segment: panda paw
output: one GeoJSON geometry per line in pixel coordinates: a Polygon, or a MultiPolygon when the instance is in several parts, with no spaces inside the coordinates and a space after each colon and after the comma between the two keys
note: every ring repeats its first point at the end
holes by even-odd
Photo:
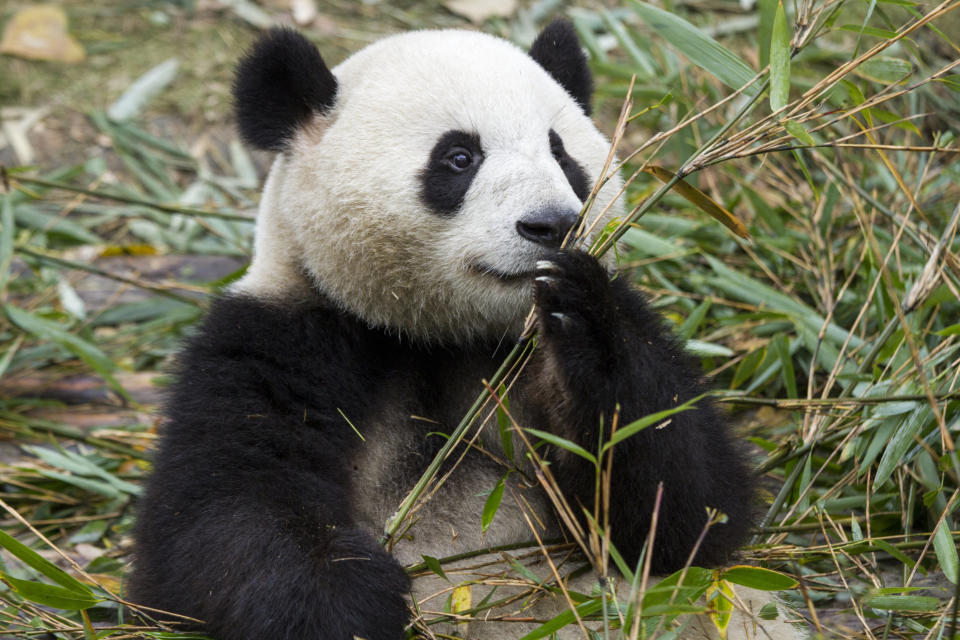
{"type": "Polygon", "coordinates": [[[570,367],[583,370],[584,366],[595,366],[605,369],[610,365],[617,332],[617,307],[609,273],[595,258],[579,251],[561,251],[536,264],[534,294],[541,341],[556,359],[570,363],[570,367]]]}

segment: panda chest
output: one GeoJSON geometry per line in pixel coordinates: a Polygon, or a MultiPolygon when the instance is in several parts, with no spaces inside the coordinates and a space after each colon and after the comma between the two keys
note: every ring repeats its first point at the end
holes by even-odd
{"type": "MultiPolygon", "coordinates": [[[[481,548],[530,541],[536,537],[530,527],[535,527],[537,536],[554,537],[559,531],[546,497],[529,472],[505,464],[506,457],[494,415],[486,415],[481,427],[475,425],[441,468],[434,481],[400,528],[403,533],[395,541],[393,553],[401,563],[408,564],[421,561],[421,556],[445,557],[481,548]],[[484,532],[481,519],[490,494],[502,483],[503,487],[499,507],[484,532]]],[[[367,437],[355,455],[351,467],[351,505],[356,524],[377,537],[425,471],[446,438],[455,426],[449,417],[464,412],[476,395],[475,387],[468,385],[462,390],[452,385],[439,390],[436,403],[411,402],[410,394],[397,390],[384,395],[374,422],[366,427],[373,437],[367,437]],[[435,420],[431,415],[445,414],[445,420],[435,420]]],[[[519,443],[513,451],[523,451],[519,443]]]]}

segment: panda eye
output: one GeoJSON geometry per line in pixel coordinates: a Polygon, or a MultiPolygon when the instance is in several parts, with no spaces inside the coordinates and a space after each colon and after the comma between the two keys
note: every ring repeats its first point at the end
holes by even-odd
{"type": "Polygon", "coordinates": [[[457,147],[451,150],[447,155],[445,159],[447,165],[455,171],[459,172],[463,171],[471,166],[473,162],[473,156],[467,149],[457,147]]]}

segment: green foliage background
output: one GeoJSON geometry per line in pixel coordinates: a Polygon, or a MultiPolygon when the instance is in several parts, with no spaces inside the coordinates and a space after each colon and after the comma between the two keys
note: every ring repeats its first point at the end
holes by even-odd
{"type": "MultiPolygon", "coordinates": [[[[482,28],[526,44],[551,14],[571,17],[589,51],[597,82],[596,105],[602,129],[612,134],[625,97],[632,101],[618,150],[634,220],[623,231],[618,260],[701,360],[755,448],[756,466],[764,475],[764,513],[746,559],[801,580],[783,595],[823,637],[947,637],[956,611],[960,421],[960,160],[956,126],[960,119],[959,0],[937,4],[897,0],[812,0],[785,5],[769,0],[748,8],[726,0],[650,5],[631,0],[621,5],[534,2],[508,18],[489,18],[482,28]],[[700,200],[685,199],[651,175],[651,166],[668,171],[701,190],[700,200]],[[752,240],[738,238],[703,211],[720,207],[745,222],[752,240]]],[[[229,66],[266,20],[286,19],[283,7],[238,3],[213,9],[197,3],[142,0],[136,3],[67,3],[72,29],[90,55],[83,67],[0,58],[0,106],[8,123],[19,116],[12,108],[51,104],[58,119],[38,140],[35,163],[23,167],[9,148],[0,150],[0,425],[6,562],[0,628],[15,637],[46,628],[60,637],[174,637],[154,626],[115,627],[138,482],[147,472],[164,367],[210,298],[241,272],[250,252],[253,210],[268,158],[243,151],[228,125],[229,66]],[[145,89],[131,83],[176,52],[180,66],[145,89]],[[116,112],[124,91],[137,107],[116,112]]],[[[380,35],[413,27],[468,26],[437,3],[335,3],[307,30],[333,62],[380,35]]],[[[499,498],[473,524],[494,518],[499,498]]],[[[0,27],[15,9],[0,6],[0,27]]]]}

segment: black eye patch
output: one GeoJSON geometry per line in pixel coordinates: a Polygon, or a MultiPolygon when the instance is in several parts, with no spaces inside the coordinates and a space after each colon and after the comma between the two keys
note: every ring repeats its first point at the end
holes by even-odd
{"type": "Polygon", "coordinates": [[[590,192],[590,184],[586,172],[578,162],[568,154],[559,135],[552,128],[549,132],[549,141],[552,154],[564,173],[575,194],[581,201],[585,201],[590,192]]]}
{"type": "Polygon", "coordinates": [[[443,134],[433,147],[427,165],[420,173],[421,188],[420,193],[422,199],[431,210],[442,215],[451,215],[461,207],[466,194],[484,158],[478,135],[456,130],[452,130],[443,134]]]}

